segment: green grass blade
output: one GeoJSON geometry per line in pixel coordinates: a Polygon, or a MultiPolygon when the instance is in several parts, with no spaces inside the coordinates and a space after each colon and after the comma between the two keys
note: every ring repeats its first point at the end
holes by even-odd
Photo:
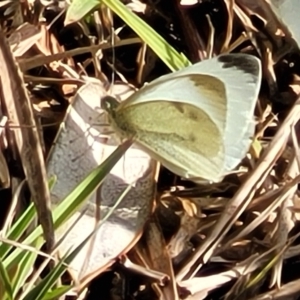
{"type": "Polygon", "coordinates": [[[72,24],[70,23],[76,22],[88,15],[91,11],[98,7],[100,4],[99,0],[87,0],[89,1],[83,0],[85,1],[77,0],[73,0],[67,11],[65,22],[65,25],[72,24]]]}
{"type": "MultiPolygon", "coordinates": [[[[19,217],[8,231],[6,235],[6,238],[13,241],[18,241],[32,223],[36,215],[36,211],[35,207],[33,203],[31,203],[25,211],[19,217]]],[[[9,252],[12,251],[13,247],[11,244],[4,243],[0,243],[0,256],[3,260],[9,252]]],[[[49,181],[49,188],[51,189],[53,186],[55,182],[55,178],[50,178],[49,181]]]]}
{"type": "Polygon", "coordinates": [[[64,264],[63,266],[64,260],[61,260],[50,272],[50,273],[37,284],[24,298],[24,300],[30,300],[34,299],[37,300],[41,300],[45,299],[45,296],[51,291],[52,293],[51,289],[60,277],[65,271],[67,267],[64,264]]]}
{"type": "Polygon", "coordinates": [[[43,300],[55,300],[64,295],[70,290],[72,289],[72,286],[68,286],[65,285],[58,287],[53,290],[48,292],[43,298],[43,300]]]}
{"type": "MultiPolygon", "coordinates": [[[[118,160],[123,156],[126,151],[131,145],[133,141],[127,141],[121,145],[98,167],[89,174],[53,211],[53,216],[54,224],[56,229],[60,227],[66,221],[71,217],[84,202],[99,186],[118,160]]],[[[28,246],[34,242],[36,243],[36,247],[40,247],[43,243],[41,226],[39,226],[22,242],[28,246]]],[[[3,261],[4,266],[7,268],[22,258],[24,250],[17,248],[3,261]]]]}
{"type": "MultiPolygon", "coordinates": [[[[171,45],[152,28],[145,22],[124,5],[121,1],[117,0],[102,0],[101,3],[105,4],[109,8],[123,20],[132,30],[136,32],[139,37],[148,45],[169,68],[173,71],[181,69],[191,64],[187,58],[183,54],[178,53],[171,45]]],[[[65,21],[66,24],[76,21],[85,16],[79,7],[90,7],[89,11],[96,8],[100,2],[96,3],[95,0],[74,0],[68,9],[65,21]]]]}
{"type": "Polygon", "coordinates": [[[0,276],[2,284],[1,285],[4,291],[3,295],[4,294],[6,298],[6,299],[13,300],[13,289],[11,284],[11,280],[9,275],[6,269],[0,260],[0,276]]]}
{"type": "Polygon", "coordinates": [[[18,271],[13,281],[14,298],[14,300],[17,295],[24,284],[25,284],[33,269],[33,267],[37,257],[37,254],[31,251],[26,250],[22,249],[22,255],[21,259],[18,264],[18,271]]]}
{"type": "Polygon", "coordinates": [[[122,194],[111,209],[109,213],[103,218],[92,232],[68,255],[68,254],[65,255],[63,260],[32,290],[24,300],[31,299],[43,300],[47,299],[44,296],[48,295],[49,290],[62,275],[65,272],[66,268],[65,264],[69,265],[72,261],[78,254],[106,220],[112,214],[114,210],[120,203],[129,190],[130,190],[131,186],[129,186],[122,194]]]}

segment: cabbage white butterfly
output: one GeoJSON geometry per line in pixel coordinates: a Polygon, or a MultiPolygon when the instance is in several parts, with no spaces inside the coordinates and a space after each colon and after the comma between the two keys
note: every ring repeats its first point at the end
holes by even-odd
{"type": "Polygon", "coordinates": [[[123,102],[119,104],[114,98],[107,96],[102,99],[101,106],[107,113],[112,127],[121,138],[134,137],[135,142],[155,159],[177,175],[194,180],[201,179],[217,182],[221,180],[227,172],[235,168],[248,151],[255,128],[253,118],[254,110],[260,86],[261,76],[261,68],[260,61],[255,57],[245,54],[227,54],[197,63],[181,70],[161,77],[146,85],[123,102]]]}

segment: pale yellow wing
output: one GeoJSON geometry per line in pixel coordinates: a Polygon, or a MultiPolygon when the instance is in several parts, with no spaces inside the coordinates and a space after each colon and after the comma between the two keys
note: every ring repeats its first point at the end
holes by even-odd
{"type": "Polygon", "coordinates": [[[175,173],[186,178],[203,178],[214,181],[219,176],[222,169],[224,158],[224,153],[222,135],[220,131],[216,125],[204,111],[190,104],[184,103],[177,103],[166,101],[153,102],[149,102],[133,105],[116,111],[117,114],[111,115],[113,127],[120,135],[129,137],[134,136],[136,142],[147,150],[155,159],[159,160],[162,164],[175,173]]]}

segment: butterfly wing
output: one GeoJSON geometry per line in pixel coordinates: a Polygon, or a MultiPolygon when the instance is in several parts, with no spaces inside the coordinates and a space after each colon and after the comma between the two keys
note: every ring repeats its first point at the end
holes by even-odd
{"type": "Polygon", "coordinates": [[[249,148],[254,134],[255,126],[253,117],[261,82],[261,68],[260,61],[255,57],[243,54],[234,54],[230,55],[222,55],[218,57],[219,65],[219,70],[215,73],[218,78],[223,81],[226,86],[227,110],[225,131],[224,138],[225,153],[224,172],[229,171],[236,167],[245,156],[249,148]]]}
{"type": "Polygon", "coordinates": [[[205,112],[192,105],[184,103],[176,103],[168,101],[149,101],[124,108],[116,114],[112,123],[116,125],[115,128],[121,135],[134,136],[137,143],[144,148],[156,159],[162,162],[162,164],[175,173],[186,178],[205,178],[208,180],[214,180],[219,176],[220,168],[224,160],[224,153],[222,136],[216,125],[205,112]]]}
{"type": "MultiPolygon", "coordinates": [[[[236,167],[236,166],[245,155],[249,148],[254,132],[254,125],[253,116],[261,81],[261,68],[259,60],[252,56],[245,54],[225,54],[193,65],[174,73],[163,76],[145,86],[126,100],[119,106],[118,111],[122,111],[123,109],[151,101],[169,101],[175,103],[185,103],[193,105],[206,112],[214,123],[222,136],[225,151],[224,160],[219,166],[219,173],[222,174],[236,167]]],[[[202,130],[200,123],[199,130],[202,130]]]]}

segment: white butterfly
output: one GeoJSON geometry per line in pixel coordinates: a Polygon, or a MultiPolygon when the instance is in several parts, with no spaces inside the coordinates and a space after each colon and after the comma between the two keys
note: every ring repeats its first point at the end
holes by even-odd
{"type": "Polygon", "coordinates": [[[176,72],[161,77],[146,85],[123,102],[119,104],[115,99],[108,97],[102,98],[102,106],[108,113],[111,124],[116,133],[123,138],[134,137],[135,142],[153,157],[177,175],[195,180],[200,178],[215,182],[220,181],[226,173],[236,167],[244,157],[249,149],[255,128],[253,118],[255,105],[257,100],[261,79],[261,68],[260,61],[251,55],[243,54],[227,54],[200,62],[176,72]]]}

